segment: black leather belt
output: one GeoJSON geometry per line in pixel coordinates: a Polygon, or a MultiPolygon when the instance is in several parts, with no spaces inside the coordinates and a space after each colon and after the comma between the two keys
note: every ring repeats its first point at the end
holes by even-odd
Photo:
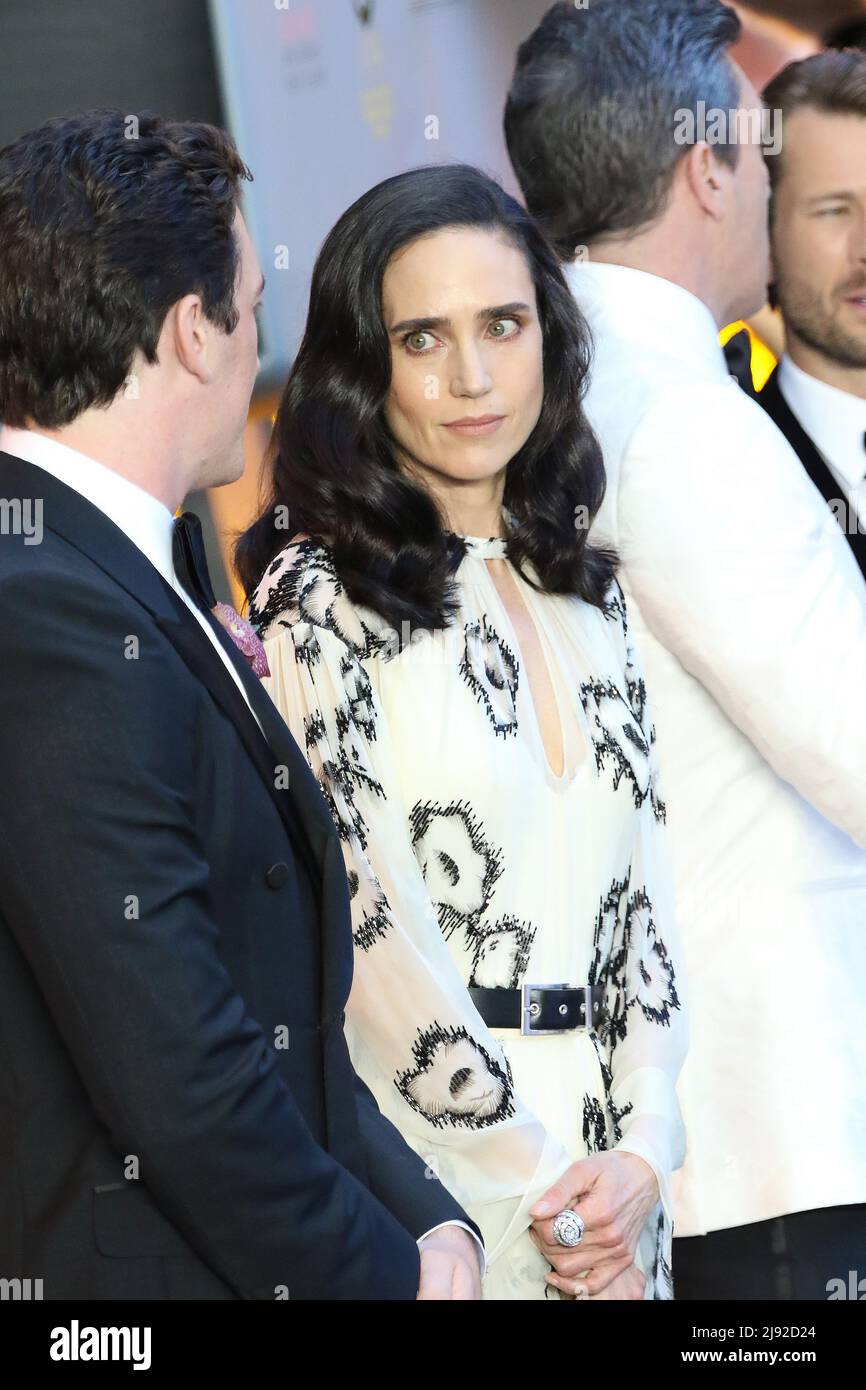
{"type": "Polygon", "coordinates": [[[519,989],[469,987],[469,992],[474,1005],[484,1021],[492,1028],[519,1028],[523,1035],[543,1035],[587,1027],[596,1028],[604,1016],[604,987],[600,985],[575,987],[564,984],[525,984],[519,989]]]}

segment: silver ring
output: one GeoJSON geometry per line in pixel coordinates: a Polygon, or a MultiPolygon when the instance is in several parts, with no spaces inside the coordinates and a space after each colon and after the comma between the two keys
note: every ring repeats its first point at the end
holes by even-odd
{"type": "Polygon", "coordinates": [[[584,1233],[585,1225],[583,1218],[576,1212],[570,1209],[564,1209],[558,1213],[553,1222],[553,1233],[557,1242],[564,1247],[574,1247],[580,1244],[584,1233]]]}

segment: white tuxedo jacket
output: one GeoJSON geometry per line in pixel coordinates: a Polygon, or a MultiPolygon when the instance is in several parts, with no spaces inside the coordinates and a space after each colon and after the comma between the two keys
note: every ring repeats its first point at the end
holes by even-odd
{"type": "Polygon", "coordinates": [[[691,1047],[679,1087],[688,1140],[685,1167],[675,1175],[675,1235],[687,1236],[812,1208],[866,1201],[866,614],[866,586],[834,517],[773,422],[729,377],[710,310],[692,294],[664,279],[620,266],[574,263],[566,272],[597,344],[586,408],[604,449],[609,489],[592,538],[614,543],[656,722],[662,794],[667,801],[678,903],[690,989],[691,1047]]]}

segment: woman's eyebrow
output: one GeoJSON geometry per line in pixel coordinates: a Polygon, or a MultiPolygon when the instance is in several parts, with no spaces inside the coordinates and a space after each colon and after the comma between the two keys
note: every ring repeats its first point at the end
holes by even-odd
{"type": "MultiPolygon", "coordinates": [[[[419,317],[400,321],[388,329],[391,334],[408,331],[433,331],[439,328],[450,328],[454,325],[449,317],[419,317]]],[[[512,302],[507,304],[485,308],[478,311],[475,316],[476,321],[480,322],[492,317],[504,317],[521,311],[526,312],[530,311],[530,306],[522,302],[512,302]]]]}

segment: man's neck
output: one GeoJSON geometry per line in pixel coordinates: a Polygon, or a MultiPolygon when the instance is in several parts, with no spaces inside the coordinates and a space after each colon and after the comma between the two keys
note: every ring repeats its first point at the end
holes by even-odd
{"type": "Polygon", "coordinates": [[[174,513],[182,503],[187,491],[184,481],[172,467],[169,452],[160,453],[146,437],[135,440],[128,432],[120,434],[81,417],[69,425],[58,429],[45,428],[28,423],[27,428],[35,433],[64,445],[82,454],[114,472],[153,496],[174,513]]]}
{"type": "Polygon", "coordinates": [[[685,289],[703,302],[712,314],[717,327],[721,328],[727,323],[726,310],[707,275],[703,274],[700,263],[685,253],[680,255],[673,240],[668,244],[655,233],[629,238],[607,238],[588,247],[588,260],[592,262],[620,265],[662,278],[685,289]]]}
{"type": "Polygon", "coordinates": [[[786,351],[793,363],[808,375],[830,386],[862,399],[866,399],[866,367],[852,367],[834,360],[805,343],[791,330],[786,331],[786,351]]]}

